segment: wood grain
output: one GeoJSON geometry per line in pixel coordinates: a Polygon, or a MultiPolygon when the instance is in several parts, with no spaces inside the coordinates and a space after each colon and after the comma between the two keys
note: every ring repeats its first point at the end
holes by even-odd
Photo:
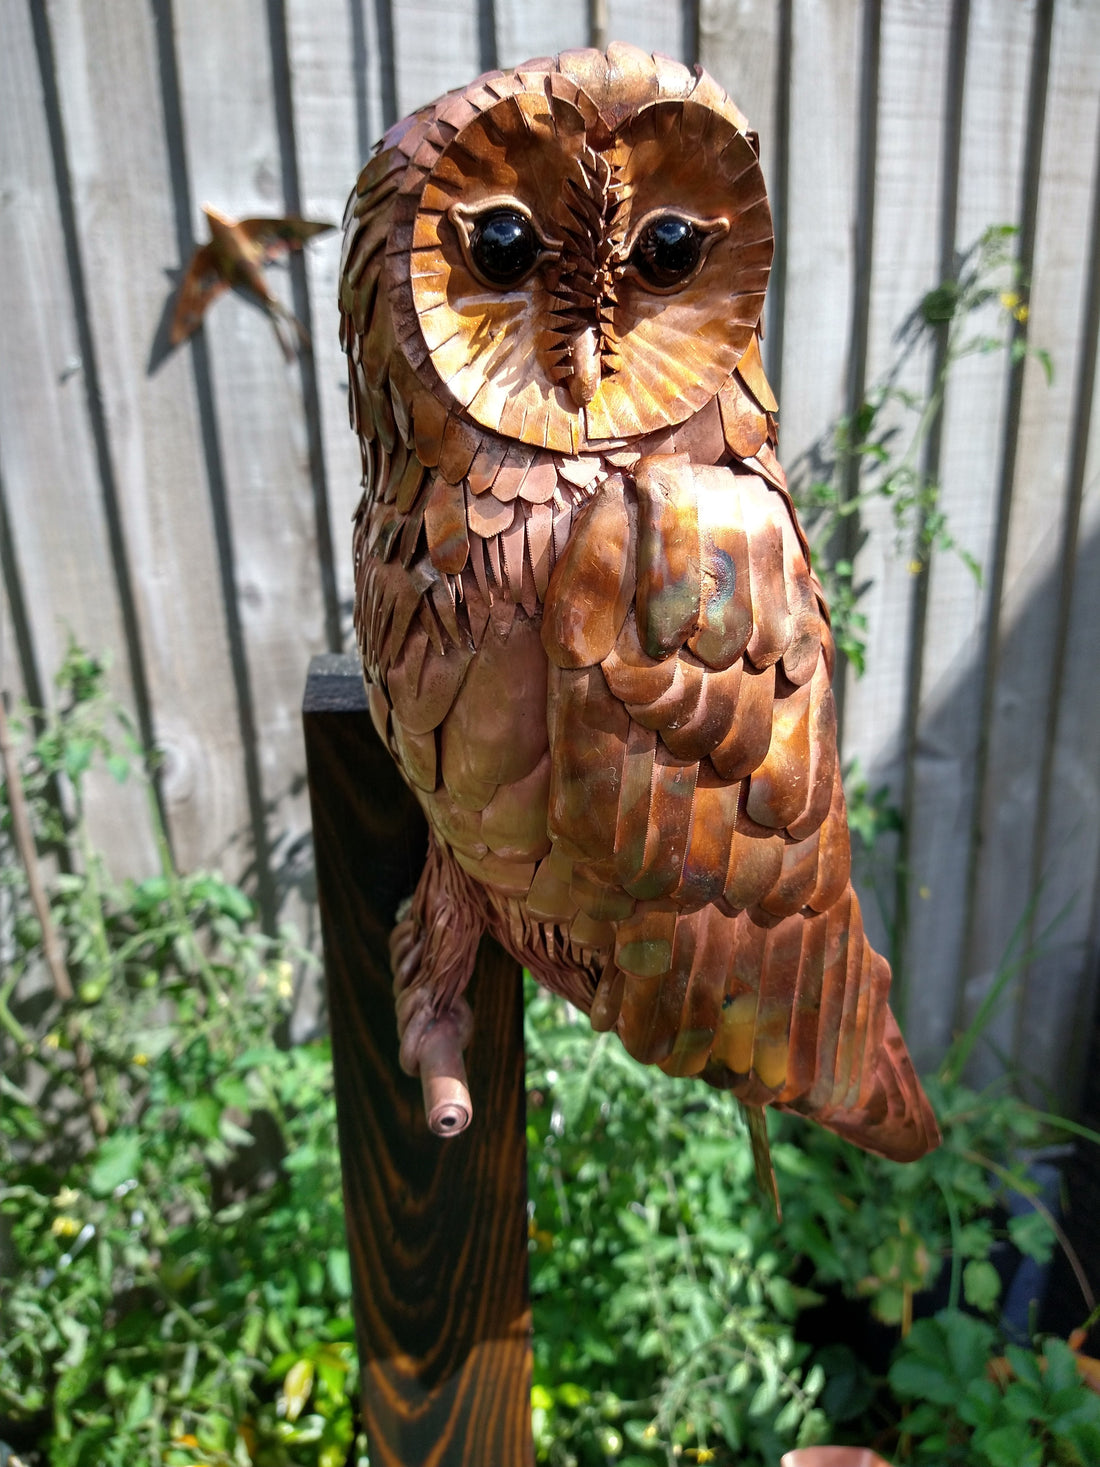
{"type": "Polygon", "coordinates": [[[518,965],[493,944],[483,943],[469,994],[476,1018],[475,1036],[466,1057],[476,1116],[463,1136],[443,1143],[426,1129],[419,1082],[399,1071],[387,942],[396,907],[411,892],[423,860],[426,829],[421,813],[371,726],[356,658],[314,658],[303,707],[337,1094],[339,1129],[363,1385],[364,1414],[372,1463],[380,1467],[517,1467],[533,1463],[529,1403],[531,1360],[527,1273],[522,990],[518,965]]]}

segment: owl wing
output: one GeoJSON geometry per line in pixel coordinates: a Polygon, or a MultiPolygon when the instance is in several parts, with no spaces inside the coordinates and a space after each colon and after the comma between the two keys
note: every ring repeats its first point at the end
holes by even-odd
{"type": "Polygon", "coordinates": [[[798,1110],[866,1148],[907,1160],[936,1145],[939,1133],[887,1004],[889,967],[864,938],[858,900],[850,885],[848,829],[836,751],[836,718],[830,683],[833,651],[824,604],[809,569],[805,547],[785,494],[756,473],[692,463],[686,454],[645,457],[627,474],[607,481],[581,518],[551,576],[541,634],[551,664],[548,717],[552,755],[549,824],[558,869],[571,862],[570,891],[605,919],[611,954],[592,1003],[593,1024],[617,1030],[631,1054],[678,1074],[699,1074],[745,1101],[798,1110]]]}

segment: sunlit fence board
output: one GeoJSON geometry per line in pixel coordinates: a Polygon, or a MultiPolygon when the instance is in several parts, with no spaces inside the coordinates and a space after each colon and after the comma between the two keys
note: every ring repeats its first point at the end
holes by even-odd
{"type": "MultiPolygon", "coordinates": [[[[975,352],[958,361],[951,373],[943,416],[940,474],[941,502],[959,549],[934,553],[930,564],[919,687],[909,779],[907,826],[908,896],[906,930],[900,934],[900,983],[920,985],[909,1008],[909,1034],[922,1061],[930,1062],[950,1040],[966,923],[966,903],[958,898],[967,883],[970,833],[975,801],[982,684],[975,670],[975,650],[981,646],[995,553],[998,488],[1005,432],[1007,361],[1005,352],[975,352]],[[964,553],[977,565],[980,576],[965,564],[964,553]]],[[[955,249],[962,265],[991,223],[1016,223],[1022,198],[1027,96],[1035,22],[1034,5],[1003,6],[996,0],[977,0],[970,8],[961,114],[955,249]]],[[[993,302],[974,319],[964,339],[1006,331],[1000,302],[993,302]]]]}
{"type": "MultiPolygon", "coordinates": [[[[863,393],[873,396],[887,389],[921,400],[928,389],[933,356],[927,332],[916,336],[904,323],[940,271],[940,228],[944,204],[945,136],[951,36],[949,0],[913,0],[884,7],[878,41],[876,140],[873,190],[865,184],[864,203],[874,211],[870,233],[863,393]]],[[[861,607],[867,618],[865,674],[858,679],[850,666],[842,669],[842,733],[846,757],[856,759],[865,775],[873,766],[875,783],[889,785],[892,804],[900,804],[904,776],[902,757],[915,596],[913,515],[899,526],[893,500],[871,497],[845,527],[846,549],[853,554],[854,584],[865,588],[861,607]]],[[[897,852],[893,838],[885,835],[867,878],[876,896],[865,904],[870,932],[889,951],[890,871],[897,852]]],[[[885,401],[870,435],[875,439],[891,432],[898,458],[909,449],[917,416],[895,399],[885,401]]],[[[853,493],[867,489],[881,471],[870,458],[845,486],[853,493]]]]}
{"type": "MultiPolygon", "coordinates": [[[[220,300],[194,343],[165,353],[173,277],[205,234],[201,203],[235,214],[300,212],[334,221],[375,138],[396,117],[488,67],[587,43],[591,26],[712,69],[758,129],[777,225],[776,266],[767,306],[766,356],[780,389],[782,456],[799,481],[830,452],[836,421],[895,363],[903,321],[988,224],[1015,224],[1034,277],[1027,339],[1054,359],[1053,388],[1033,361],[1013,369],[1004,351],[969,358],[953,371],[935,458],[950,531],[983,568],[981,586],[952,551],[935,551],[924,577],[911,574],[912,538],[898,545],[889,505],[868,504],[851,539],[870,623],[867,676],[842,680],[846,752],[905,814],[904,832],[875,851],[880,933],[899,958],[900,996],[917,1054],[931,1064],[986,990],[1022,912],[1025,945],[1047,934],[994,1030],[1004,1051],[1074,1090],[1073,1048],[1091,1008],[1097,966],[1100,640],[1097,603],[1096,181],[1100,92],[1100,11],[1077,0],[661,0],[527,6],[515,0],[225,0],[215,25],[179,0],[0,0],[5,85],[0,88],[0,297],[7,347],[0,361],[0,556],[6,583],[0,644],[6,690],[44,690],[69,629],[112,656],[115,691],[165,747],[163,798],[180,860],[217,864],[252,883],[269,926],[288,912],[312,928],[312,865],[296,704],[308,655],[348,645],[352,583],[348,520],[360,489],[335,326],[336,234],[270,275],[274,291],[312,330],[313,353],[286,364],[264,316],[236,297],[220,300]]],[[[141,871],[151,858],[139,819],[100,824],[117,869],[141,871]]],[[[923,395],[933,360],[928,340],[896,380],[923,395]]]]}
{"type": "MultiPolygon", "coordinates": [[[[1058,361],[1052,385],[1035,362],[1028,360],[1022,382],[1004,560],[1004,588],[997,621],[986,718],[987,758],[979,767],[982,801],[963,980],[979,994],[998,970],[1020,916],[1035,897],[1041,875],[1043,783],[1050,778],[1047,732],[1056,713],[1053,671],[1062,655],[1059,602],[1074,569],[1067,481],[1082,356],[1083,312],[1088,277],[1097,261],[1084,247],[1093,236],[1091,199],[1100,98],[1093,57],[1100,46],[1100,12],[1093,6],[1054,8],[1042,157],[1037,190],[1030,340],[1048,346],[1058,361]],[[1068,138],[1081,138],[1081,147],[1066,146],[1068,138]]],[[[1019,1003],[1007,1004],[992,1034],[1019,1065],[1043,1078],[1057,1065],[1032,1012],[1030,1025],[1019,1003]]],[[[1099,638],[1089,656],[1069,673],[1084,688],[1100,674],[1099,638]]],[[[1083,780],[1075,801],[1081,812],[1096,795],[1099,770],[1083,780]]],[[[1090,882],[1083,872],[1060,899],[1082,898],[1090,882]]],[[[1083,857],[1090,841],[1082,829],[1077,851],[1083,857]]],[[[1063,940],[1055,929],[1049,939],[1059,946],[1063,940]]]]}

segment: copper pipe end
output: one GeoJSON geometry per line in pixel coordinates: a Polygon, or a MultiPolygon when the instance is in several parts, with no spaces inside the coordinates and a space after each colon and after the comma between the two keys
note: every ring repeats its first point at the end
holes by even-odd
{"type": "Polygon", "coordinates": [[[448,1016],[432,1025],[425,1034],[421,1045],[419,1072],[421,1078],[425,1112],[430,1130],[442,1139],[457,1136],[469,1126],[472,1116],[472,1102],[467,1085],[466,1072],[455,1024],[448,1016]]]}

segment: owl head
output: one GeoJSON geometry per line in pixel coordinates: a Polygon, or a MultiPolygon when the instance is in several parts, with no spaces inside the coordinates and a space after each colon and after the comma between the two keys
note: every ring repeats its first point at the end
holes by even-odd
{"type": "Polygon", "coordinates": [[[580,50],[483,77],[392,130],[382,149],[398,148],[409,162],[397,179],[381,281],[391,303],[395,336],[424,384],[446,392],[475,423],[527,444],[569,454],[587,445],[631,439],[680,424],[713,398],[736,367],[758,328],[773,249],[773,230],[756,144],[741,113],[709,76],[622,44],[606,51],[580,50]]]}

